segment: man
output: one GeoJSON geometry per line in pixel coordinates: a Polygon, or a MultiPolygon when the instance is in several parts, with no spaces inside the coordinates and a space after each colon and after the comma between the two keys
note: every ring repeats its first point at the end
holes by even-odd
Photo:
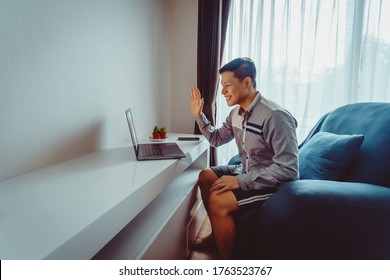
{"type": "Polygon", "coordinates": [[[222,259],[228,259],[232,257],[235,234],[235,225],[232,212],[239,211],[253,207],[259,207],[263,202],[274,194],[281,183],[298,179],[298,152],[296,134],[297,123],[290,113],[277,104],[265,98],[256,89],[256,68],[252,60],[248,58],[238,58],[223,66],[219,71],[221,75],[222,94],[225,98],[228,106],[240,105],[232,110],[221,128],[217,129],[212,127],[202,111],[204,102],[197,87],[193,88],[190,94],[191,111],[195,118],[203,135],[207,138],[211,145],[216,147],[235,139],[242,164],[235,166],[218,166],[205,169],[200,172],[198,182],[203,202],[211,222],[212,232],[210,236],[196,240],[194,245],[200,247],[215,244],[222,259]]]}

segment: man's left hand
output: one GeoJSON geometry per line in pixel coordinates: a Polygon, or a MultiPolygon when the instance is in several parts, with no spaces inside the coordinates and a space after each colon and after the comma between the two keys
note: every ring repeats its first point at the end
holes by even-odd
{"type": "Polygon", "coordinates": [[[224,192],[229,191],[236,189],[239,189],[240,187],[238,179],[234,176],[229,176],[225,175],[216,180],[210,189],[210,192],[214,192],[215,191],[217,195],[218,195],[224,192]]]}

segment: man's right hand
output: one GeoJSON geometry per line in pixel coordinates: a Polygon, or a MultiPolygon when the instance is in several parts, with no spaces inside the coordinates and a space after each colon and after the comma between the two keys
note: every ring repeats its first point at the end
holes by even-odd
{"type": "Polygon", "coordinates": [[[201,117],[202,109],[203,111],[204,100],[201,96],[199,89],[195,86],[194,86],[190,94],[190,99],[191,111],[195,118],[199,118],[201,117]]]}

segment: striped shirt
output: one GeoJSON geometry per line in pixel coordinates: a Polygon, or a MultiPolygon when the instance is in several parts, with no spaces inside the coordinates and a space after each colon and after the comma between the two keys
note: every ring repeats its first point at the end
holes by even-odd
{"type": "Polygon", "coordinates": [[[212,146],[217,147],[235,139],[238,149],[241,161],[241,165],[236,167],[237,176],[241,189],[246,190],[254,189],[258,190],[269,187],[276,187],[282,183],[299,179],[298,166],[298,148],[296,134],[297,123],[294,117],[287,111],[279,105],[263,97],[258,93],[246,111],[238,106],[233,109],[221,127],[217,129],[213,127],[204,115],[196,119],[201,132],[208,140],[212,146]]]}

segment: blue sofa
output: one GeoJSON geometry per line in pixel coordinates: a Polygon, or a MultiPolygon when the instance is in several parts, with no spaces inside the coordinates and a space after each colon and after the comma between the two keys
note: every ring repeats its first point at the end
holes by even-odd
{"type": "MultiPolygon", "coordinates": [[[[357,103],[341,107],[323,116],[300,146],[300,167],[305,164],[310,167],[310,156],[319,150],[318,146],[308,145],[315,135],[324,131],[338,135],[363,135],[364,139],[358,148],[352,162],[343,171],[340,178],[336,180],[310,178],[311,174],[304,174],[306,179],[282,184],[277,193],[259,208],[236,214],[235,218],[237,227],[235,253],[235,259],[390,259],[390,103],[357,103]],[[301,153],[306,145],[310,148],[306,150],[306,159],[301,159],[301,153]]],[[[230,163],[236,163],[240,160],[235,156],[230,163]]]]}

